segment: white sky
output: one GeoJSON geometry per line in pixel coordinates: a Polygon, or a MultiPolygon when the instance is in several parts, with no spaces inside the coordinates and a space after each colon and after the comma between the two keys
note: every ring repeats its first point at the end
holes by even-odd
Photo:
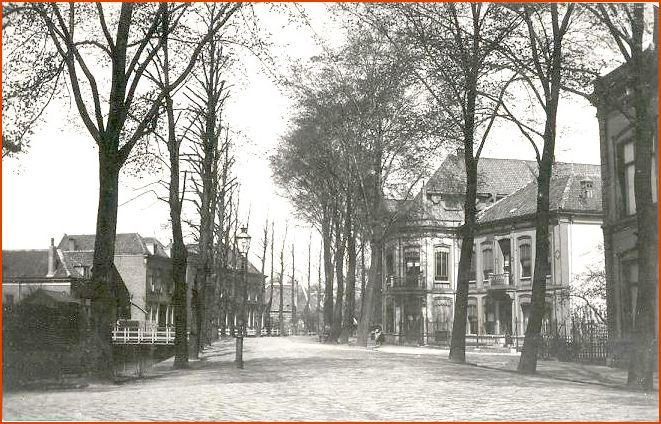
{"type": "MultiPolygon", "coordinates": [[[[3,159],[2,164],[2,249],[45,249],[52,236],[58,242],[64,234],[95,233],[98,193],[98,163],[96,146],[82,126],[71,122],[79,118],[73,106],[51,108],[32,140],[30,150],[16,159],[3,159]]],[[[290,101],[260,68],[255,59],[246,57],[246,83],[238,84],[232,93],[229,117],[234,129],[242,132],[235,170],[241,185],[241,207],[244,221],[250,208],[250,233],[253,237],[250,257],[258,267],[256,256],[265,217],[276,222],[276,239],[283,229],[286,221],[290,227],[285,260],[289,269],[291,241],[296,240],[296,266],[299,280],[307,281],[307,247],[309,226],[293,219],[293,209],[287,200],[283,199],[271,179],[268,157],[287,128],[287,122],[290,112],[290,101]]],[[[560,128],[556,156],[559,161],[599,163],[599,141],[595,110],[585,102],[561,105],[559,116],[560,128]]],[[[152,195],[146,195],[119,207],[117,233],[137,232],[144,236],[156,236],[166,245],[170,239],[167,205],[152,195]]],[[[269,20],[281,60],[287,57],[303,59],[322,52],[309,28],[287,24],[286,18],[277,16],[269,20]]],[[[533,159],[533,150],[521,140],[515,127],[505,126],[494,130],[482,156],[533,159]]],[[[306,4],[316,34],[331,34],[336,43],[339,31],[328,30],[328,20],[321,4],[306,4]]],[[[120,182],[120,204],[140,194],[135,189],[151,181],[148,176],[141,180],[123,175],[120,182]]],[[[318,248],[313,248],[312,282],[315,282],[318,248]]],[[[319,240],[315,233],[312,246],[319,246],[319,240]]],[[[276,263],[280,245],[276,240],[276,263]]]]}

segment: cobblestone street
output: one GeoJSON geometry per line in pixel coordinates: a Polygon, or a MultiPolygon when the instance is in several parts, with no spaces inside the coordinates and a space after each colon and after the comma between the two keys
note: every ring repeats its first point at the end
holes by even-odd
{"type": "MultiPolygon", "coordinates": [[[[593,376],[594,384],[568,381],[551,376],[571,377],[571,372],[540,363],[541,376],[523,376],[497,368],[506,368],[517,360],[514,356],[472,353],[468,360],[478,365],[457,365],[449,362],[445,351],[423,348],[386,347],[366,350],[353,347],[320,345],[311,337],[246,338],[245,369],[239,370],[234,367],[233,340],[222,340],[207,350],[200,361],[193,362],[191,370],[171,370],[172,359],[155,366],[148,378],[119,385],[92,385],[83,389],[56,391],[26,391],[3,394],[3,420],[55,420],[78,421],[101,420],[126,421],[341,421],[458,421],[527,421],[658,421],[658,392],[647,394],[606,386],[593,376]]],[[[577,367],[587,374],[597,367],[577,367]]]]}

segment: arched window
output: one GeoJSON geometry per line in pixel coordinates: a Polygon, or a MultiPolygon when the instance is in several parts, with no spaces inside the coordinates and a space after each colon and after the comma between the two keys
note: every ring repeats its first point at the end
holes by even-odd
{"type": "Polygon", "coordinates": [[[520,274],[521,278],[530,278],[532,274],[532,252],[531,237],[527,236],[518,238],[518,243],[519,254],[520,270],[521,268],[520,274]]]}

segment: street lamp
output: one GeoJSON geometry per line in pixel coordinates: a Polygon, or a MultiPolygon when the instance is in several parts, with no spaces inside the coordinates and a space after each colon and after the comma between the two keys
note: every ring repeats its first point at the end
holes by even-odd
{"type": "Polygon", "coordinates": [[[243,339],[245,331],[245,308],[247,293],[247,254],[249,249],[251,237],[247,234],[247,227],[243,226],[240,233],[236,237],[236,242],[238,250],[241,256],[242,280],[241,298],[239,303],[238,320],[238,333],[236,336],[236,349],[235,360],[238,368],[243,368],[243,339]]]}

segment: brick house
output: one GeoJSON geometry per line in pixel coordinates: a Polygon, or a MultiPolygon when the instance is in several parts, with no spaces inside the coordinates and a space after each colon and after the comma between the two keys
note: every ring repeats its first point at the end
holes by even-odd
{"type": "MultiPolygon", "coordinates": [[[[7,307],[22,302],[26,299],[34,297],[37,291],[41,292],[38,297],[44,299],[48,298],[55,302],[71,302],[81,304],[89,315],[91,294],[89,277],[92,264],[92,256],[75,252],[66,252],[55,247],[53,238],[48,249],[10,250],[2,250],[2,286],[3,306],[7,307]]],[[[125,285],[118,271],[114,268],[115,277],[114,281],[117,286],[118,300],[118,316],[126,316],[128,312],[129,296],[125,285]]]]}
{"type": "MultiPolygon", "coordinates": [[[[142,322],[147,325],[158,326],[172,325],[174,321],[174,311],[171,304],[174,285],[172,278],[171,261],[163,245],[155,238],[143,237],[136,233],[116,234],[114,265],[125,283],[130,299],[130,319],[142,322]]],[[[93,255],[95,235],[64,235],[58,246],[64,255],[75,257],[82,255],[93,255]]]]}
{"type": "MultiPolygon", "coordinates": [[[[389,342],[410,344],[448,341],[452,326],[460,251],[459,229],[463,222],[463,199],[465,187],[465,175],[461,155],[450,155],[411,202],[399,205],[398,216],[387,238],[385,249],[382,312],[385,336],[389,342]]],[[[529,161],[481,158],[478,167],[478,215],[472,267],[473,275],[469,287],[467,334],[469,343],[480,335],[481,340],[504,345],[506,337],[523,336],[530,311],[531,280],[535,257],[535,241],[534,218],[536,206],[536,164],[529,161]]],[[[598,165],[556,163],[551,184],[551,258],[551,275],[547,276],[547,303],[549,312],[545,321],[546,329],[566,326],[569,315],[566,293],[572,280],[582,272],[587,263],[598,259],[598,245],[601,241],[601,183],[598,165]]]]}

